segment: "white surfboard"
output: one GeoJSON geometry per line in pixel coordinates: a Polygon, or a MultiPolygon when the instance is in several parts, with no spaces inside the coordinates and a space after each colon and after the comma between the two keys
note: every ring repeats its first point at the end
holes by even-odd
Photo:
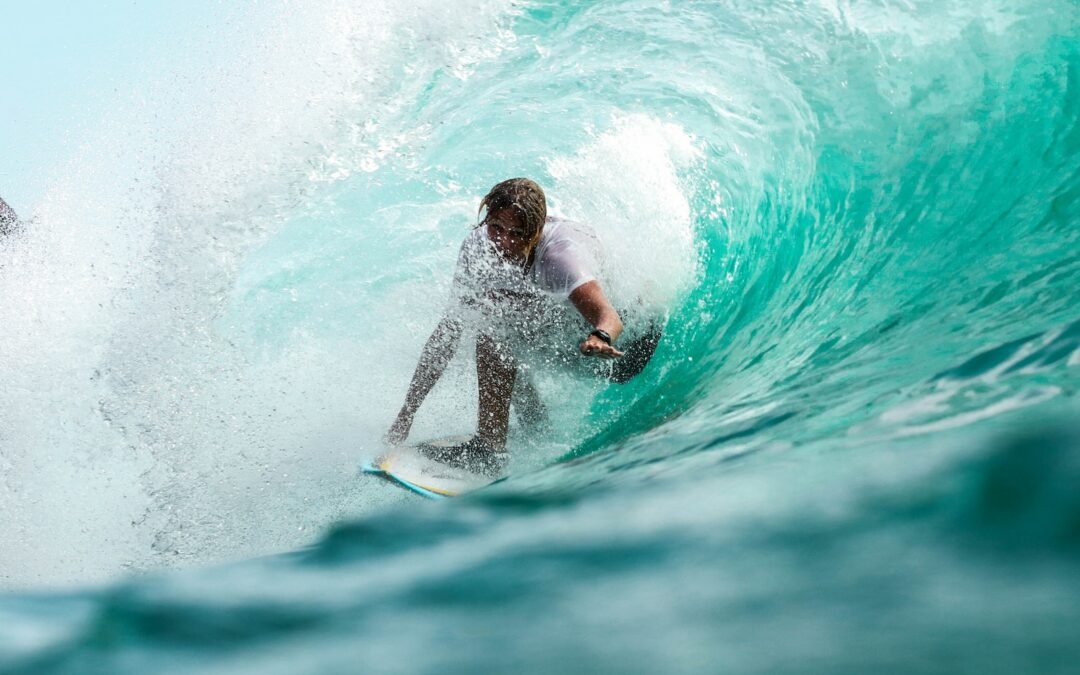
{"type": "Polygon", "coordinates": [[[469,440],[471,436],[457,436],[427,441],[419,444],[395,446],[386,453],[361,468],[363,473],[378,476],[423,496],[436,499],[461,495],[492,483],[499,478],[470,472],[464,469],[448,466],[426,456],[422,451],[423,446],[450,447],[462,444],[469,440]]]}

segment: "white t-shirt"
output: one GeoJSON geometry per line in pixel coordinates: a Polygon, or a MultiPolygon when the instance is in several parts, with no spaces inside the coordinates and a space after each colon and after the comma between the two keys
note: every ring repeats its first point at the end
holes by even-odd
{"type": "Polygon", "coordinates": [[[536,248],[532,266],[526,271],[522,265],[506,260],[500,256],[488,236],[486,227],[478,227],[467,236],[461,247],[454,278],[454,296],[459,299],[482,296],[492,291],[531,295],[546,293],[564,300],[580,286],[597,278],[601,249],[595,233],[586,225],[572,221],[548,218],[536,248]]]}

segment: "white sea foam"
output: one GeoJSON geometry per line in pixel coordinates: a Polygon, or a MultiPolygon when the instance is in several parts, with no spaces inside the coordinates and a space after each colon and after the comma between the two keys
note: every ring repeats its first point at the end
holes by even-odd
{"type": "Polygon", "coordinates": [[[702,155],[693,138],[677,124],[662,122],[648,115],[635,114],[615,117],[610,129],[601,133],[571,156],[556,156],[548,162],[548,170],[555,182],[552,192],[558,208],[568,216],[589,222],[595,227],[604,247],[609,267],[610,295],[624,307],[641,300],[651,309],[668,310],[681,291],[685,291],[697,273],[697,259],[690,205],[680,178],[702,155]]]}
{"type": "Polygon", "coordinates": [[[500,27],[515,11],[510,2],[475,0],[451,5],[430,1],[400,3],[324,0],[310,3],[251,3],[232,12],[228,19],[147,57],[147,75],[118,95],[111,115],[101,123],[87,119],[76,156],[61,170],[23,237],[5,244],[0,289],[6,300],[0,307],[2,446],[0,585],[83,581],[176,560],[212,560],[295,546],[346,508],[360,508],[345,482],[356,459],[345,437],[327,438],[336,419],[324,417],[321,425],[296,425],[322,398],[306,391],[334,386],[304,375],[305,360],[325,357],[290,350],[291,371],[254,363],[214,329],[245,253],[278,227],[312,189],[378,167],[424,137],[424,125],[394,126],[395,114],[438,69],[466,79],[476,64],[497,55],[508,35],[500,27]],[[293,471],[296,465],[322,459],[325,471],[293,471]]]}

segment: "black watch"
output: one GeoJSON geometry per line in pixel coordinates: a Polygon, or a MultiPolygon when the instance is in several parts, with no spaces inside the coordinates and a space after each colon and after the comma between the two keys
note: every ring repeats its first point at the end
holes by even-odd
{"type": "Polygon", "coordinates": [[[610,335],[606,331],[599,329],[594,329],[590,334],[590,336],[595,336],[610,346],[612,345],[612,339],[610,335]]]}

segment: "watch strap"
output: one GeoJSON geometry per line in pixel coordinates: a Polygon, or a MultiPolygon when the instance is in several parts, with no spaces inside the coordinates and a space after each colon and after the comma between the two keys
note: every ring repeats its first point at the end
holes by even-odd
{"type": "Polygon", "coordinates": [[[611,336],[607,332],[600,329],[595,329],[589,334],[596,337],[610,346],[612,344],[612,340],[611,336]]]}

